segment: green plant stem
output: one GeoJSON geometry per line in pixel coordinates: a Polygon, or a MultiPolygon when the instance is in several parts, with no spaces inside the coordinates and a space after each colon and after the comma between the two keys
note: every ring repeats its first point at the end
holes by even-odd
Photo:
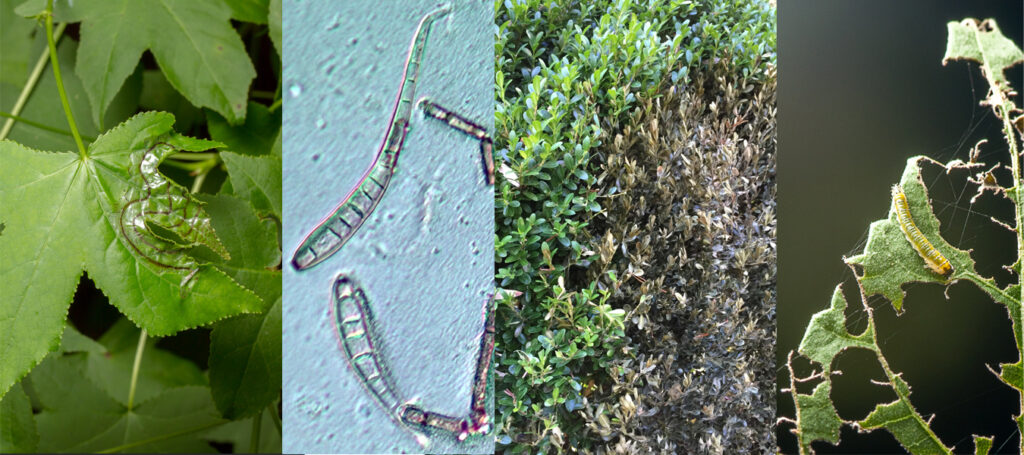
{"type": "MultiPolygon", "coordinates": [[[[19,122],[40,129],[62,135],[71,136],[71,132],[67,130],[64,130],[33,121],[23,117],[2,111],[0,111],[0,117],[4,117],[9,119],[9,123],[13,125],[15,122],[19,122]]],[[[85,140],[93,141],[96,139],[89,136],[84,136],[82,136],[85,140]]],[[[0,135],[0,139],[4,138],[0,135]]]]}
{"type": "Polygon", "coordinates": [[[974,273],[966,273],[965,277],[981,289],[997,300],[997,302],[1007,306],[1011,304],[1016,297],[1011,295],[998,287],[992,281],[974,273]]]}
{"type": "Polygon", "coordinates": [[[197,174],[207,170],[210,166],[206,161],[200,162],[176,161],[178,160],[167,160],[161,165],[165,165],[179,169],[185,170],[197,174]]]}
{"type": "Polygon", "coordinates": [[[261,410],[253,419],[253,425],[251,433],[250,448],[249,453],[259,453],[259,449],[260,433],[262,420],[263,410],[261,410]]]}
{"type": "Polygon", "coordinates": [[[96,453],[111,453],[122,452],[135,447],[162,441],[204,431],[228,423],[225,421],[213,423],[190,429],[162,435],[117,446],[99,451],[96,453]]]}
{"type": "MultiPolygon", "coordinates": [[[[1019,147],[1014,135],[1011,113],[1014,106],[1008,98],[1000,106],[1000,112],[1009,149],[1014,187],[1012,194],[1015,207],[1015,228],[1017,240],[1017,265],[1024,265],[1024,182],[1022,178],[1019,147]]],[[[1024,276],[1018,272],[1019,297],[1018,304],[1024,304],[1024,276]]],[[[1024,361],[1024,343],[1021,336],[1016,336],[1018,352],[1018,361],[1024,361]]],[[[1024,418],[1024,391],[1019,391],[1019,400],[1020,405],[1018,417],[1024,418]]],[[[1021,435],[1019,444],[1019,453],[1024,453],[1024,435],[1021,435]]],[[[1017,327],[1024,326],[1024,320],[1013,321],[1017,327]]]]}
{"type": "Polygon", "coordinates": [[[209,171],[211,168],[207,167],[202,170],[196,177],[190,192],[194,193],[198,193],[201,188],[209,171]]]}
{"type": "Polygon", "coordinates": [[[170,159],[174,160],[189,161],[203,161],[208,160],[217,156],[217,154],[213,152],[179,152],[171,156],[170,159]]]}
{"type": "Polygon", "coordinates": [[[86,150],[78,131],[67,97],[61,75],[57,54],[56,44],[54,39],[53,26],[53,0],[47,0],[47,6],[45,11],[46,21],[46,35],[50,54],[50,58],[60,98],[73,136],[82,158],[86,158],[86,150]]]}
{"type": "MultiPolygon", "coordinates": [[[[1007,92],[1001,92],[1002,101],[998,107],[997,112],[1003,123],[1003,131],[1009,150],[1013,183],[1010,194],[1015,208],[1015,231],[1017,242],[1017,265],[1024,265],[1024,182],[1022,178],[1019,147],[1014,132],[1012,113],[1016,107],[1007,92]]],[[[1018,351],[1018,362],[1024,360],[1024,342],[1015,330],[1015,339],[1018,351]]],[[[1018,300],[1018,305],[1024,304],[1024,276],[1018,273],[1019,296],[1015,296],[1018,300]]],[[[1019,391],[1019,412],[1018,417],[1024,418],[1024,391],[1019,391]]],[[[998,83],[993,76],[989,76],[991,90],[1000,91],[998,83]]],[[[1019,444],[1019,452],[1024,454],[1024,435],[1022,435],[1019,444]]],[[[1024,320],[1011,321],[1019,330],[1024,324],[1024,320]]],[[[986,75],[993,74],[986,62],[986,75]]],[[[1007,303],[1008,311],[1010,305],[1007,303]]]]}
{"type": "Polygon", "coordinates": [[[273,112],[277,109],[282,105],[282,99],[277,99],[277,100],[273,102],[273,104],[268,107],[268,112],[273,112]]]}
{"type": "Polygon", "coordinates": [[[136,352],[133,364],[128,397],[127,407],[130,412],[133,408],[134,396],[135,394],[138,376],[144,351],[147,334],[146,330],[144,328],[140,333],[136,352]]]}
{"type": "MultiPolygon", "coordinates": [[[[1010,88],[1003,89],[996,76],[1001,69],[994,69],[987,59],[982,59],[983,73],[988,81],[992,95],[998,97],[999,105],[993,105],[993,109],[1003,122],[1003,131],[1009,151],[1013,184],[1008,193],[1015,207],[1015,231],[1017,243],[1017,265],[1021,266],[1024,262],[1024,182],[1021,177],[1020,150],[1015,136],[1012,115],[1016,107],[1011,98],[1010,88]]],[[[1018,352],[1018,363],[1024,360],[1024,342],[1019,332],[1024,323],[1019,317],[1017,321],[1011,321],[1015,329],[1014,334],[1018,352]]],[[[1017,305],[1024,304],[1024,278],[1018,272],[1019,295],[1010,298],[1017,298],[1017,305]]],[[[1019,390],[1019,411],[1018,418],[1024,418],[1024,391],[1019,390]]],[[[1024,435],[1021,436],[1019,444],[1019,452],[1024,454],[1024,435]]],[[[1011,318],[1013,313],[1010,309],[1010,303],[1005,303],[1011,318]]],[[[979,49],[983,49],[984,45],[979,41],[977,45],[979,49]]],[[[979,34],[975,34],[976,40],[979,34]]]]}
{"type": "MultiPolygon", "coordinates": [[[[8,118],[0,132],[0,140],[5,139],[15,124],[15,121],[28,122],[17,116],[24,107],[27,102],[30,95],[34,89],[44,69],[49,53],[49,49],[42,52],[38,59],[34,68],[22,90],[11,112],[11,116],[4,116],[8,118]]],[[[54,41],[59,41],[62,36],[67,24],[63,23],[59,25],[54,33],[54,41]]]]}
{"type": "Polygon", "coordinates": [[[278,416],[276,406],[272,404],[269,408],[270,412],[269,413],[276,428],[280,435],[282,429],[280,417],[278,416]]]}
{"type": "Polygon", "coordinates": [[[253,98],[257,98],[273,100],[276,98],[275,93],[273,92],[261,90],[252,90],[251,94],[253,98]]]}

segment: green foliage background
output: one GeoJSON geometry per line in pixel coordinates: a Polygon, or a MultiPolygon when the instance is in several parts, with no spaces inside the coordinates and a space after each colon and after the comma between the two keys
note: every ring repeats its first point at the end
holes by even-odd
{"type": "Polygon", "coordinates": [[[2,0],[0,4],[4,50],[0,58],[0,109],[14,126],[0,133],[0,321],[0,452],[103,451],[209,452],[214,450],[274,452],[280,450],[281,311],[280,306],[281,147],[280,126],[280,2],[276,0],[232,0],[200,2],[127,1],[54,1],[57,58],[72,115],[87,147],[79,147],[70,133],[46,43],[47,1],[2,0]],[[229,260],[201,247],[187,251],[202,263],[188,291],[181,291],[182,273],[154,268],[127,249],[118,237],[115,211],[130,183],[129,155],[158,141],[170,143],[180,152],[163,161],[160,172],[192,191],[210,217],[213,230],[231,255],[229,260]]]}

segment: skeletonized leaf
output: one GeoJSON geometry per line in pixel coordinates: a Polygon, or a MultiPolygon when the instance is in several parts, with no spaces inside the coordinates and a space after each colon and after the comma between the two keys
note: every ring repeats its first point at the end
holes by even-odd
{"type": "Polygon", "coordinates": [[[845,323],[845,311],[847,304],[840,285],[835,288],[831,302],[831,307],[813,315],[799,347],[799,352],[813,361],[821,365],[826,375],[831,371],[831,365],[836,355],[848,348],[859,347],[871,350],[875,349],[871,326],[867,327],[864,332],[858,335],[851,334],[847,331],[845,323]]]}
{"type": "Polygon", "coordinates": [[[975,451],[975,455],[987,455],[991,449],[993,441],[993,438],[974,435],[975,451]]]}
{"type": "Polygon", "coordinates": [[[833,404],[830,397],[831,387],[830,381],[823,381],[817,385],[811,395],[796,394],[797,404],[800,414],[799,425],[797,429],[799,442],[802,447],[809,448],[811,443],[818,440],[825,441],[834,445],[839,443],[841,421],[833,404]]]}
{"type": "Polygon", "coordinates": [[[850,258],[846,262],[862,266],[861,282],[867,297],[879,293],[892,302],[893,307],[898,313],[903,311],[902,306],[905,294],[901,287],[906,283],[915,282],[948,283],[974,272],[974,263],[968,251],[957,249],[941,237],[938,220],[932,212],[925,187],[920,176],[920,164],[926,157],[918,156],[908,159],[900,185],[906,196],[912,217],[917,227],[933,246],[949,260],[955,270],[948,280],[929,269],[901,230],[895,209],[890,201],[888,219],[874,221],[870,227],[867,243],[863,253],[850,258]]]}
{"type": "MultiPolygon", "coordinates": [[[[899,399],[887,404],[879,404],[865,419],[858,422],[858,426],[865,430],[884,428],[892,434],[907,451],[916,454],[952,453],[950,449],[941,442],[905,399],[899,399]]],[[[909,395],[909,386],[897,376],[894,387],[900,395],[905,397],[909,395]]]]}
{"type": "Polygon", "coordinates": [[[947,23],[948,36],[946,53],[943,59],[944,66],[950,60],[967,59],[982,64],[989,78],[993,78],[1003,87],[1009,85],[1004,73],[1007,68],[1024,61],[1024,54],[1013,42],[1002,34],[994,20],[990,19],[980,23],[973,19],[966,19],[959,22],[954,21],[947,23]]]}

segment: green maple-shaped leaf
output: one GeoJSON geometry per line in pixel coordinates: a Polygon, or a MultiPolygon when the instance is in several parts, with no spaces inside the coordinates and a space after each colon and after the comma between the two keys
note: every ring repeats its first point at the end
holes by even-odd
{"type": "Polygon", "coordinates": [[[925,187],[920,176],[920,163],[928,158],[919,156],[908,159],[900,185],[906,196],[913,220],[918,228],[933,246],[948,259],[954,270],[951,276],[947,279],[929,269],[901,230],[896,211],[891,201],[888,219],[874,221],[870,226],[868,240],[863,253],[848,259],[848,263],[861,265],[863,269],[860,280],[866,295],[881,294],[890,301],[897,312],[901,312],[905,294],[901,287],[905,283],[914,282],[949,283],[969,274],[976,276],[974,265],[969,252],[955,248],[941,237],[938,220],[932,212],[925,187]]]}
{"type": "Polygon", "coordinates": [[[192,277],[186,280],[187,271],[157,267],[129,247],[118,228],[118,208],[132,188],[131,155],[161,141],[183,150],[207,150],[211,143],[172,134],[173,115],[153,112],[138,115],[96,139],[84,158],[75,153],[35,151],[9,141],[0,142],[0,221],[5,227],[0,239],[0,281],[6,284],[0,287],[0,345],[5,346],[0,367],[0,393],[6,392],[16,380],[26,373],[50,351],[57,347],[70,301],[83,269],[123,314],[153,335],[162,336],[239,314],[259,312],[266,304],[213,265],[197,263],[192,277]]]}
{"type": "Polygon", "coordinates": [[[0,0],[0,41],[4,43],[3,52],[0,56],[0,68],[4,69],[0,74],[0,83],[6,83],[20,86],[25,82],[34,64],[32,53],[33,45],[32,31],[36,29],[37,25],[34,21],[24,19],[14,13],[14,8],[21,0],[0,0]]]}
{"type": "MultiPolygon", "coordinates": [[[[81,44],[76,74],[81,78],[92,105],[94,119],[100,119],[128,75],[134,71],[144,51],[150,50],[170,83],[195,105],[214,109],[235,124],[244,119],[249,85],[255,77],[255,70],[237,33],[230,23],[232,9],[220,1],[126,0],[56,0],[54,4],[54,19],[60,22],[81,22],[81,44]]],[[[44,10],[46,1],[30,0],[16,9],[20,15],[33,16],[44,10]]]]}
{"type": "Polygon", "coordinates": [[[216,404],[225,417],[233,419],[254,415],[275,401],[280,391],[282,359],[281,354],[282,321],[281,302],[280,297],[266,313],[259,315],[243,315],[217,324],[211,335],[210,368],[210,382],[216,404]]]}
{"type": "MultiPolygon", "coordinates": [[[[119,319],[95,344],[102,351],[94,352],[96,348],[90,349],[82,368],[85,376],[109,397],[121,404],[127,406],[132,372],[140,330],[125,319],[119,319]]],[[[167,389],[188,386],[207,386],[207,381],[202,371],[193,363],[164,350],[156,349],[157,338],[148,337],[140,365],[140,374],[136,383],[135,402],[141,402],[154,398],[167,389]]],[[[69,327],[66,336],[75,332],[69,327]]]]}
{"type": "Polygon", "coordinates": [[[164,111],[173,114],[176,120],[175,125],[178,131],[188,131],[195,125],[205,118],[204,110],[193,105],[170,85],[163,73],[158,70],[144,70],[142,76],[142,90],[138,102],[138,108],[145,110],[164,111]]]}
{"type": "Polygon", "coordinates": [[[966,19],[959,22],[952,21],[947,24],[948,36],[946,53],[943,59],[944,66],[949,60],[971,60],[981,64],[988,77],[997,81],[1000,87],[1008,87],[1008,82],[1004,73],[1007,68],[1024,61],[1024,55],[1014,42],[1003,35],[994,20],[990,19],[980,23],[974,19],[966,19]]]}
{"type": "Polygon", "coordinates": [[[211,217],[212,225],[222,237],[226,248],[231,254],[231,260],[218,262],[215,255],[195,250],[198,258],[208,258],[213,266],[259,296],[264,302],[262,310],[266,309],[281,296],[281,273],[280,269],[281,255],[277,240],[277,225],[274,221],[260,219],[249,202],[230,195],[199,195],[211,217]]]}
{"type": "Polygon", "coordinates": [[[844,296],[841,285],[835,288],[831,302],[831,307],[813,315],[799,347],[799,352],[813,361],[819,363],[822,367],[826,376],[831,372],[831,364],[836,355],[848,348],[859,347],[871,350],[875,350],[871,327],[867,327],[864,332],[858,335],[850,334],[846,328],[845,321],[845,310],[848,304],[844,296]]]}
{"type": "MultiPolygon", "coordinates": [[[[225,417],[234,419],[253,415],[270,405],[279,396],[281,380],[281,293],[280,250],[277,244],[277,223],[261,220],[247,201],[228,195],[204,196],[217,231],[225,235],[225,245],[233,256],[230,261],[216,265],[219,269],[259,295],[265,302],[276,302],[261,314],[240,316],[217,323],[211,335],[210,360],[210,380],[215,402],[225,417]]],[[[231,173],[233,179],[242,180],[237,173],[231,173]]]]}
{"type": "MultiPolygon", "coordinates": [[[[46,126],[67,131],[67,123],[51,66],[47,65],[29,96],[20,116],[46,126]]],[[[75,149],[76,145],[70,133],[63,134],[42,129],[16,121],[7,138],[28,147],[44,150],[66,150],[75,149]]],[[[81,82],[72,71],[63,71],[64,87],[80,132],[86,140],[99,134],[100,130],[90,114],[88,98],[81,82]]],[[[136,113],[142,82],[142,72],[136,72],[129,76],[122,88],[107,109],[102,125],[115,125],[125,120],[136,113]]],[[[11,110],[29,75],[22,74],[17,84],[0,83],[0,109],[11,110]]],[[[71,68],[75,67],[78,44],[70,39],[61,39],[57,53],[61,68],[71,68]]],[[[1,54],[6,54],[8,49],[5,41],[1,54]]],[[[34,23],[34,21],[19,17],[18,20],[34,23]]]]}
{"type": "Polygon", "coordinates": [[[249,453],[281,453],[282,442],[280,428],[270,412],[265,412],[261,415],[261,426],[259,430],[259,437],[258,445],[252,451],[253,435],[253,418],[234,420],[210,430],[204,433],[204,438],[212,442],[227,444],[232,444],[236,452],[245,451],[249,453]]]}
{"type": "Polygon", "coordinates": [[[231,17],[240,21],[250,22],[259,24],[263,24],[267,23],[268,5],[268,0],[223,0],[231,10],[231,17]]]}
{"type": "Polygon", "coordinates": [[[0,453],[28,453],[35,452],[39,441],[39,436],[37,432],[35,419],[33,415],[30,401],[20,384],[16,384],[0,401],[0,453]]]}
{"type": "MultiPolygon", "coordinates": [[[[87,365],[96,354],[81,352],[69,354],[51,354],[28,376],[43,409],[36,417],[41,438],[39,450],[55,452],[93,452],[119,450],[134,452],[211,452],[209,445],[196,437],[197,433],[223,423],[212,402],[208,387],[196,385],[161,389],[144,401],[137,400],[131,409],[96,385],[97,379],[89,375],[87,365]]],[[[143,377],[148,375],[144,367],[139,374],[143,377]]]]}
{"type": "Polygon", "coordinates": [[[270,154],[281,126],[281,110],[271,111],[264,105],[250,101],[244,123],[237,125],[232,125],[220,115],[212,112],[207,112],[208,128],[212,139],[226,144],[226,150],[240,154],[254,156],[270,154]]]}
{"type": "Polygon", "coordinates": [[[271,214],[280,220],[282,211],[282,164],[280,158],[275,156],[261,157],[254,157],[236,154],[231,152],[221,152],[221,156],[227,166],[230,177],[231,187],[230,193],[251,201],[256,209],[262,213],[271,214]]]}

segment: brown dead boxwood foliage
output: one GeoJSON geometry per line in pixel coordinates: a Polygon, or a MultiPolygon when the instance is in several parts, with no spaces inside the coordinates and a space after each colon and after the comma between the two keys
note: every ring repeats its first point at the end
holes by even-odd
{"type": "Polygon", "coordinates": [[[775,448],[774,435],[776,233],[775,204],[776,141],[775,68],[771,68],[764,83],[751,83],[725,76],[701,80],[684,90],[670,86],[654,99],[643,100],[625,127],[607,141],[599,183],[605,210],[592,222],[595,252],[589,278],[600,279],[614,289],[613,304],[627,311],[627,334],[630,340],[619,365],[623,373],[600,391],[619,398],[612,422],[589,422],[591,430],[614,433],[601,453],[767,453],[775,448]],[[606,279],[613,270],[618,280],[606,279]]]}

